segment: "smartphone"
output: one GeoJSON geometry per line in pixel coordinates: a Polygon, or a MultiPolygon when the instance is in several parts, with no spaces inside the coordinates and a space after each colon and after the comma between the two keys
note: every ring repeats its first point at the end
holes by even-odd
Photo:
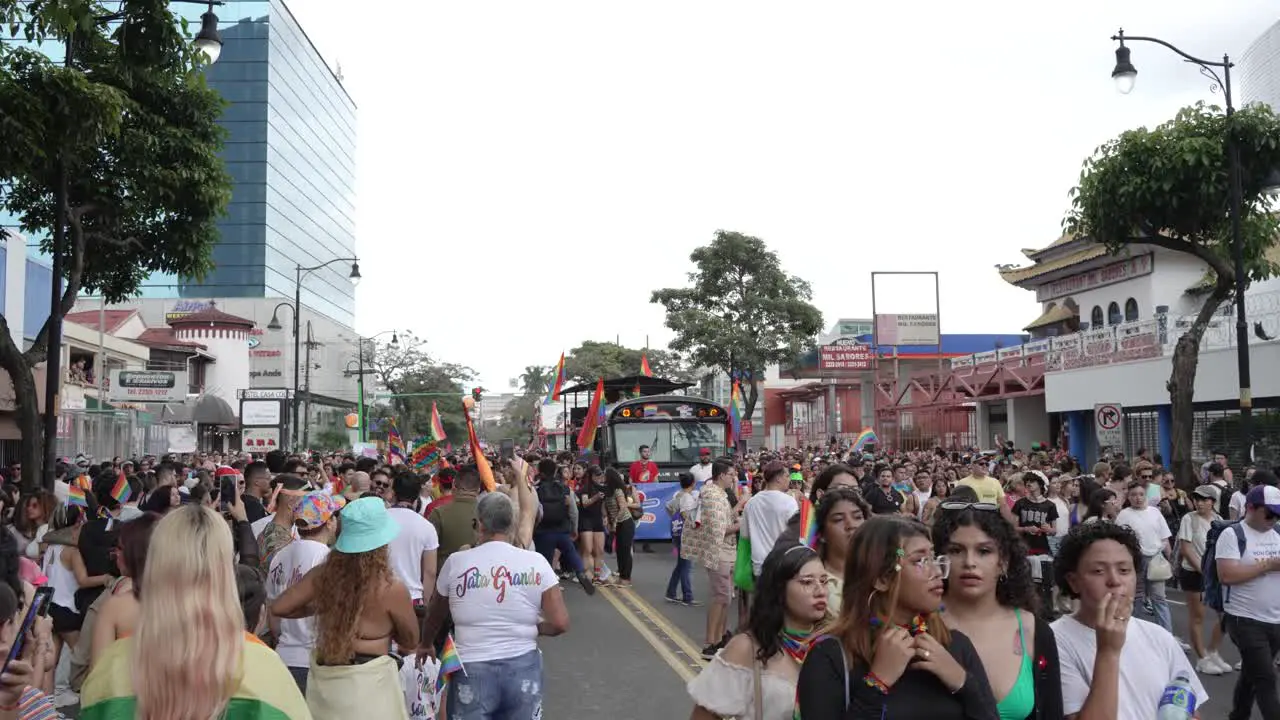
{"type": "Polygon", "coordinates": [[[500,449],[500,453],[502,460],[507,461],[511,460],[514,456],[515,442],[511,439],[505,439],[501,441],[500,449]]]}
{"type": "Polygon", "coordinates": [[[27,612],[16,636],[3,666],[0,670],[0,674],[6,672],[10,663],[22,655],[27,637],[30,633],[37,617],[44,617],[48,615],[49,605],[54,591],[51,587],[46,586],[36,589],[32,603],[27,612]]]}
{"type": "Polygon", "coordinates": [[[221,478],[220,485],[220,491],[219,502],[221,511],[227,511],[235,504],[235,500],[237,489],[237,478],[233,475],[225,475],[221,478]]]}

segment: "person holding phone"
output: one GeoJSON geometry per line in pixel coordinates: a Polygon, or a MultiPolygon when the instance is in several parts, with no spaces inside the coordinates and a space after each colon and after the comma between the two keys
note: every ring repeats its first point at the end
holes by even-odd
{"type": "MultiPolygon", "coordinates": [[[[0,583],[0,650],[8,659],[0,673],[0,720],[33,720],[46,717],[56,717],[57,712],[52,699],[38,687],[44,684],[45,670],[39,634],[35,626],[36,617],[29,626],[25,621],[26,616],[19,604],[17,596],[7,584],[0,583]],[[15,649],[15,643],[24,625],[27,625],[22,641],[15,649]]],[[[37,605],[35,615],[40,614],[37,605]]]]}

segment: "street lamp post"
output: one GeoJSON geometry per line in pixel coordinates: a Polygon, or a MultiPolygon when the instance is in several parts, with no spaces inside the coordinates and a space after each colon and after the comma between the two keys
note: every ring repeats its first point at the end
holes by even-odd
{"type": "Polygon", "coordinates": [[[358,337],[358,370],[353,373],[348,369],[346,374],[356,374],[358,378],[358,417],[360,442],[367,442],[368,437],[364,383],[364,375],[375,372],[374,368],[366,369],[364,362],[365,355],[364,350],[364,343],[391,332],[392,338],[389,344],[393,347],[399,346],[397,330],[381,332],[367,338],[363,337],[358,337]]]}
{"type": "Polygon", "coordinates": [[[1112,39],[1120,43],[1116,50],[1116,64],[1112,76],[1121,94],[1128,94],[1134,87],[1137,71],[1131,60],[1130,48],[1125,45],[1126,41],[1149,42],[1164,46],[1189,62],[1199,66],[1202,74],[1214,81],[1211,91],[1221,88],[1225,102],[1229,183],[1229,214],[1233,265],[1237,347],[1239,422],[1241,441],[1251,459],[1253,446],[1251,380],[1248,327],[1246,313],[1245,292],[1247,285],[1244,261],[1244,250],[1241,230],[1242,190],[1240,151],[1232,123],[1234,112],[1230,71],[1234,64],[1226,53],[1219,62],[1197,58],[1158,38],[1141,36],[1126,36],[1121,28],[1112,39]]]}
{"type": "MultiPolygon", "coordinates": [[[[348,278],[356,284],[361,278],[357,257],[347,258],[337,258],[313,267],[296,266],[295,295],[293,305],[293,353],[294,357],[293,396],[290,401],[292,447],[296,450],[300,440],[298,420],[299,416],[301,361],[301,334],[300,315],[302,282],[306,275],[340,262],[351,262],[351,268],[348,278]]],[[[274,310],[273,315],[267,327],[270,331],[283,329],[277,314],[274,310]]],[[[287,304],[282,302],[276,309],[287,304]]]]}
{"type": "MultiPolygon", "coordinates": [[[[64,269],[62,253],[64,248],[67,229],[66,211],[69,200],[69,191],[65,159],[58,147],[55,184],[55,224],[52,229],[50,312],[46,337],[46,385],[43,424],[44,448],[42,468],[42,485],[47,491],[54,488],[57,457],[58,423],[61,398],[61,348],[63,337],[63,314],[61,309],[63,291],[62,276],[64,269]]],[[[218,19],[212,7],[225,4],[220,0],[168,0],[175,3],[207,5],[208,9],[202,16],[202,29],[193,40],[193,45],[205,54],[210,63],[217,62],[223,42],[217,28],[218,19]]],[[[76,34],[73,29],[64,40],[64,68],[73,69],[75,60],[76,34]]],[[[126,16],[122,12],[92,17],[95,25],[121,20],[126,16]]],[[[95,370],[99,376],[106,371],[105,364],[95,370]]],[[[105,398],[99,393],[99,403],[105,403],[105,398]]]]}

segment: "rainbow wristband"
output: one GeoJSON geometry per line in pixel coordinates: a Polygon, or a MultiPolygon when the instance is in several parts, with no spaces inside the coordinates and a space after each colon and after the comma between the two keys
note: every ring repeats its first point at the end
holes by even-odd
{"type": "Polygon", "coordinates": [[[879,678],[873,672],[868,672],[864,677],[864,681],[867,686],[876,689],[882,694],[887,695],[890,690],[889,686],[879,678]]]}

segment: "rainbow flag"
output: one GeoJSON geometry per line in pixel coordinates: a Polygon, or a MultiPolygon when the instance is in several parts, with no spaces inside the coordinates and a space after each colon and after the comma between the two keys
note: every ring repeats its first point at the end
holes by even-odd
{"type": "Polygon", "coordinates": [[[437,445],[425,438],[421,438],[415,442],[415,448],[411,456],[411,465],[416,469],[434,473],[439,466],[442,458],[437,445]]]}
{"type": "Polygon", "coordinates": [[[577,439],[578,448],[580,453],[585,454],[591,451],[598,428],[602,425],[605,412],[604,401],[605,392],[603,378],[599,378],[590,405],[577,439]]]}
{"type": "Polygon", "coordinates": [[[478,469],[483,488],[487,492],[493,492],[496,488],[495,476],[481,446],[476,433],[470,411],[466,409],[464,404],[464,414],[468,435],[470,449],[478,469]]]}
{"type": "Polygon", "coordinates": [[[397,427],[394,419],[390,419],[388,429],[388,451],[390,458],[398,458],[403,463],[406,455],[405,450],[404,440],[397,427]]]}
{"type": "Polygon", "coordinates": [[[71,484],[68,490],[67,506],[77,506],[88,509],[88,504],[85,490],[77,484],[71,484]]]}
{"type": "Polygon", "coordinates": [[[815,505],[807,498],[802,498],[800,503],[799,524],[799,541],[807,547],[816,549],[816,545],[818,538],[817,515],[815,505]]]}
{"type": "Polygon", "coordinates": [[[865,428],[857,437],[852,448],[854,452],[859,452],[867,445],[879,445],[878,437],[872,428],[865,428]]]}
{"type": "Polygon", "coordinates": [[[731,439],[735,442],[740,438],[741,434],[742,414],[743,416],[741,391],[739,383],[735,378],[733,383],[729,405],[729,415],[731,430],[731,439]]]}
{"type": "Polygon", "coordinates": [[[451,675],[460,671],[466,676],[466,672],[458,654],[451,634],[449,634],[443,647],[442,651],[439,655],[440,667],[436,682],[436,692],[439,693],[446,685],[451,675]]]}
{"type": "Polygon", "coordinates": [[[131,488],[124,473],[120,470],[116,481],[111,490],[111,496],[122,505],[126,503],[131,494],[131,488]]]}
{"type": "Polygon", "coordinates": [[[565,356],[563,351],[554,370],[554,377],[549,386],[547,395],[544,401],[544,405],[559,401],[561,392],[567,379],[565,367],[565,356]]]}
{"type": "Polygon", "coordinates": [[[436,402],[433,401],[432,405],[431,426],[431,438],[434,443],[442,443],[447,439],[443,425],[441,420],[436,402]]]}
{"type": "Polygon", "coordinates": [[[653,373],[648,361],[647,352],[642,354],[640,373],[647,377],[652,377],[653,373]]]}

